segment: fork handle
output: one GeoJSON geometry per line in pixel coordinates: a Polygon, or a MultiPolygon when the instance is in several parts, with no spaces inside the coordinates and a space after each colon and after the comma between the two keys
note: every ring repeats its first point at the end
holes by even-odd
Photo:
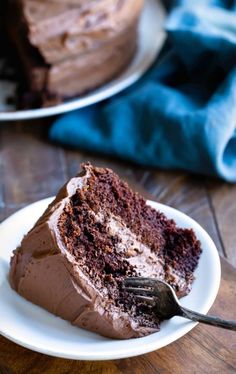
{"type": "Polygon", "coordinates": [[[187,318],[193,321],[197,322],[201,322],[206,324],[215,326],[231,330],[236,331],[236,321],[230,320],[224,320],[218,317],[213,316],[209,316],[201,314],[183,307],[181,307],[178,315],[182,317],[187,318]]]}

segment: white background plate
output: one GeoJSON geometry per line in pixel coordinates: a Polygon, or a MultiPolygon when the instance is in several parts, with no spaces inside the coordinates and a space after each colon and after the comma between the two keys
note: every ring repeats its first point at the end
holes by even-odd
{"type": "Polygon", "coordinates": [[[126,88],[139,79],[147,70],[154,61],[163,43],[165,35],[163,29],[163,25],[165,17],[164,9],[159,0],[146,0],[144,9],[141,18],[139,29],[139,35],[138,48],[135,56],[133,60],[126,70],[118,77],[100,88],[88,94],[66,102],[62,104],[46,108],[20,111],[12,111],[6,112],[7,108],[5,102],[5,95],[9,96],[11,90],[15,90],[11,82],[0,82],[0,121],[9,120],[31,119],[50,116],[63,113],[90,105],[110,97],[126,88]]]}
{"type": "MultiPolygon", "coordinates": [[[[73,326],[67,322],[53,315],[41,308],[25,300],[10,288],[8,281],[9,263],[12,251],[20,242],[24,234],[28,231],[50,203],[53,198],[48,198],[30,205],[11,216],[0,225],[0,240],[1,244],[0,255],[0,334],[23,346],[45,354],[72,359],[89,360],[104,360],[130,357],[146,353],[162,347],[178,339],[192,329],[197,324],[179,317],[175,317],[161,324],[161,331],[143,338],[126,340],[114,340],[97,335],[73,326]]],[[[148,202],[155,208],[165,213],[168,217],[173,219],[182,227],[192,227],[202,244],[203,252],[195,274],[196,278],[191,293],[187,296],[181,299],[181,305],[205,314],[212,305],[217,294],[220,282],[220,263],[217,250],[212,240],[199,224],[184,214],[170,207],[153,202],[148,202]]]]}

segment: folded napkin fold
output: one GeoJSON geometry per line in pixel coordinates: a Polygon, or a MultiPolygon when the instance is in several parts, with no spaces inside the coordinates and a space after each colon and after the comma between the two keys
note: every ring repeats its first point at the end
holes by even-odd
{"type": "Polygon", "coordinates": [[[217,175],[231,182],[236,182],[236,1],[224,0],[219,1],[201,0],[195,1],[183,0],[175,3],[166,22],[166,29],[168,37],[164,50],[151,69],[140,81],[122,93],[100,104],[66,114],[55,121],[50,130],[49,139],[74,147],[112,155],[144,165],[166,168],[184,169],[192,172],[210,175],[217,175]]]}

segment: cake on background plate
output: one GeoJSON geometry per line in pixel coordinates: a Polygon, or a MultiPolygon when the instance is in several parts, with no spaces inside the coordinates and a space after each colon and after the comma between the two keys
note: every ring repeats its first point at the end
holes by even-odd
{"type": "Polygon", "coordinates": [[[147,276],[164,280],[173,286],[179,297],[189,293],[194,278],[193,273],[197,265],[201,250],[200,244],[192,230],[177,227],[174,221],[166,218],[164,214],[151,208],[141,196],[133,191],[110,169],[93,167],[90,163],[82,165],[82,173],[71,179],[58,193],[55,199],[35,225],[24,238],[11,259],[10,284],[21,296],[80,327],[99,333],[104,336],[121,339],[144,336],[159,330],[160,322],[148,305],[136,301],[134,296],[126,293],[122,285],[124,278],[131,276],[147,276]]]}
{"type": "Polygon", "coordinates": [[[20,60],[23,74],[28,92],[28,102],[34,105],[49,105],[88,92],[110,80],[120,73],[130,62],[134,55],[137,44],[137,27],[144,0],[6,0],[6,25],[11,42],[16,50],[20,60]]]}

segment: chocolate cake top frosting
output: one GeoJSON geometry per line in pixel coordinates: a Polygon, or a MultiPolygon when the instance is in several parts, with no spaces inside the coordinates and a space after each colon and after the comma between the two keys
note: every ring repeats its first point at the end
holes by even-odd
{"type": "Polygon", "coordinates": [[[193,272],[197,265],[201,251],[200,244],[192,230],[178,228],[173,220],[169,220],[161,213],[148,206],[143,198],[135,193],[110,170],[93,167],[89,164],[84,164],[82,173],[77,177],[73,178],[59,191],[58,195],[32,229],[24,238],[11,260],[10,284],[20,295],[80,327],[114,338],[127,338],[143,336],[158,330],[160,322],[148,305],[136,301],[133,296],[127,294],[122,286],[123,278],[131,276],[146,276],[163,279],[172,285],[180,297],[187,294],[190,290],[193,279],[193,272]]]}

